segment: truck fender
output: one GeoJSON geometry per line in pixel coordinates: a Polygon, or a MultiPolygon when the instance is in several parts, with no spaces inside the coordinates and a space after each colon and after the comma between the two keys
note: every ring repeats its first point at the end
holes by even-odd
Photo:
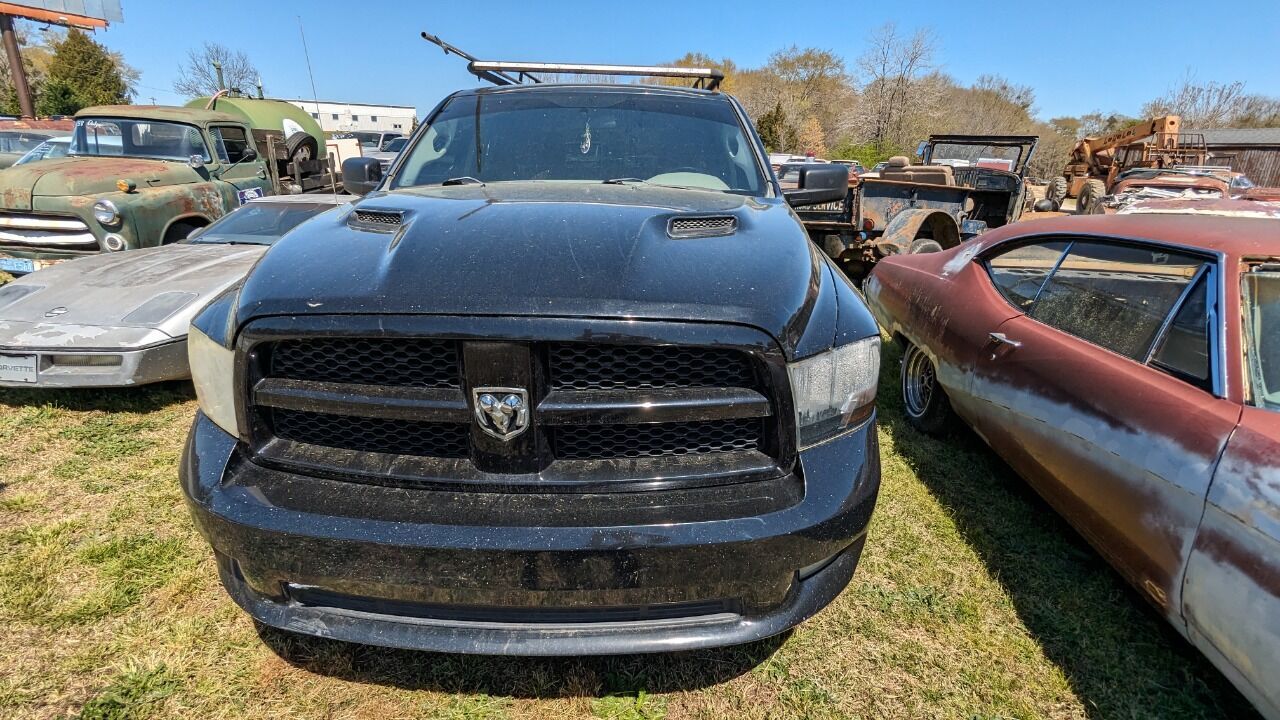
{"type": "Polygon", "coordinates": [[[925,209],[914,209],[901,212],[891,220],[881,237],[875,241],[876,248],[884,255],[908,253],[914,241],[923,238],[931,238],[940,245],[943,250],[957,246],[960,242],[959,228],[954,218],[942,211],[925,209]]]}
{"type": "Polygon", "coordinates": [[[173,218],[165,227],[160,236],[163,243],[184,239],[185,235],[181,238],[168,239],[169,233],[179,224],[195,228],[207,226],[213,221],[206,216],[201,214],[192,213],[173,218]]]}

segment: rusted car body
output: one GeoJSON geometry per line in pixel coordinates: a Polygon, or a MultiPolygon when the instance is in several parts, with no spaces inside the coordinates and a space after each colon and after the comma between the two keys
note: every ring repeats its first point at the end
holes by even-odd
{"type": "Polygon", "coordinates": [[[1079,203],[1077,209],[1078,214],[1091,214],[1114,213],[1137,202],[1165,199],[1200,200],[1236,197],[1254,186],[1244,174],[1223,168],[1136,168],[1121,173],[1116,179],[1108,195],[1101,197],[1091,208],[1079,203]]]}
{"type": "Polygon", "coordinates": [[[1026,203],[1025,172],[1039,139],[1034,136],[995,136],[935,135],[920,146],[920,165],[912,165],[906,157],[892,157],[879,172],[857,178],[843,202],[803,208],[797,211],[813,239],[851,277],[862,278],[879,259],[890,255],[938,251],[958,245],[962,240],[1018,220],[1026,203]]]}
{"type": "Polygon", "coordinates": [[[944,253],[886,258],[867,279],[867,300],[882,327],[904,346],[903,393],[909,422],[926,432],[944,431],[953,412],[967,423],[1095,547],[1159,612],[1219,667],[1268,718],[1280,718],[1280,403],[1280,203],[1217,199],[1211,202],[1148,203],[1127,214],[1053,218],[1003,228],[944,253]]]}

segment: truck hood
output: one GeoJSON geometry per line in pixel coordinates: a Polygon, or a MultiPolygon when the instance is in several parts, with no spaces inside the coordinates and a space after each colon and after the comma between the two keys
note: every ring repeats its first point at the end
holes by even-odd
{"type": "Polygon", "coordinates": [[[31,196],[84,196],[117,191],[116,182],[121,179],[133,180],[139,188],[200,182],[203,178],[191,167],[182,162],[116,157],[65,157],[7,168],[0,175],[0,196],[6,209],[31,210],[31,196]]]}
{"type": "Polygon", "coordinates": [[[789,337],[807,321],[824,280],[825,267],[792,211],[781,200],[750,198],[726,193],[645,186],[550,181],[410,189],[369,195],[346,212],[317,217],[280,240],[250,275],[240,293],[237,317],[241,323],[263,316],[307,314],[417,314],[627,318],[725,322],[752,325],[778,338],[789,337]],[[668,235],[669,219],[710,215],[735,217],[737,231],[722,237],[674,238],[668,235]],[[403,226],[389,233],[366,229],[352,217],[358,210],[403,212],[403,226]]]}
{"type": "Polygon", "coordinates": [[[61,263],[22,278],[0,288],[0,346],[53,347],[113,347],[118,343],[104,341],[103,328],[154,329],[164,334],[127,333],[127,337],[148,337],[154,342],[185,335],[191,319],[207,303],[243,277],[268,248],[255,245],[183,244],[170,246],[96,255],[61,263]]]}

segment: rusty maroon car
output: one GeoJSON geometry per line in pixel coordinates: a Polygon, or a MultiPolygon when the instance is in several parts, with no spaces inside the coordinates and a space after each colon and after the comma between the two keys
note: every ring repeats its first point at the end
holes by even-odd
{"type": "Polygon", "coordinates": [[[900,379],[907,418],[919,430],[941,434],[958,415],[1016,470],[1269,718],[1280,718],[1280,203],[1216,200],[1205,203],[1149,203],[1138,213],[1045,219],[1010,225],[942,253],[889,257],[876,266],[866,285],[869,302],[882,327],[905,348],[900,379]]]}

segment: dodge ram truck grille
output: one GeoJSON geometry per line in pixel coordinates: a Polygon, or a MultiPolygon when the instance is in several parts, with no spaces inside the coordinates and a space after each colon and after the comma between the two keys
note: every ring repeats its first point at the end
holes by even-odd
{"type": "Polygon", "coordinates": [[[95,251],[99,249],[98,243],[87,224],[72,215],[49,215],[30,213],[0,212],[0,246],[28,249],[75,251],[95,251]]]}
{"type": "Polygon", "coordinates": [[[449,483],[508,488],[520,486],[561,489],[626,486],[628,482],[653,486],[736,482],[779,473],[788,454],[770,367],[752,352],[733,348],[577,342],[513,342],[480,340],[322,337],[270,340],[256,344],[247,378],[250,441],[256,460],[339,479],[407,487],[449,483]],[[483,392],[521,397],[526,426],[504,438],[489,427],[478,399],[483,392]]]}

